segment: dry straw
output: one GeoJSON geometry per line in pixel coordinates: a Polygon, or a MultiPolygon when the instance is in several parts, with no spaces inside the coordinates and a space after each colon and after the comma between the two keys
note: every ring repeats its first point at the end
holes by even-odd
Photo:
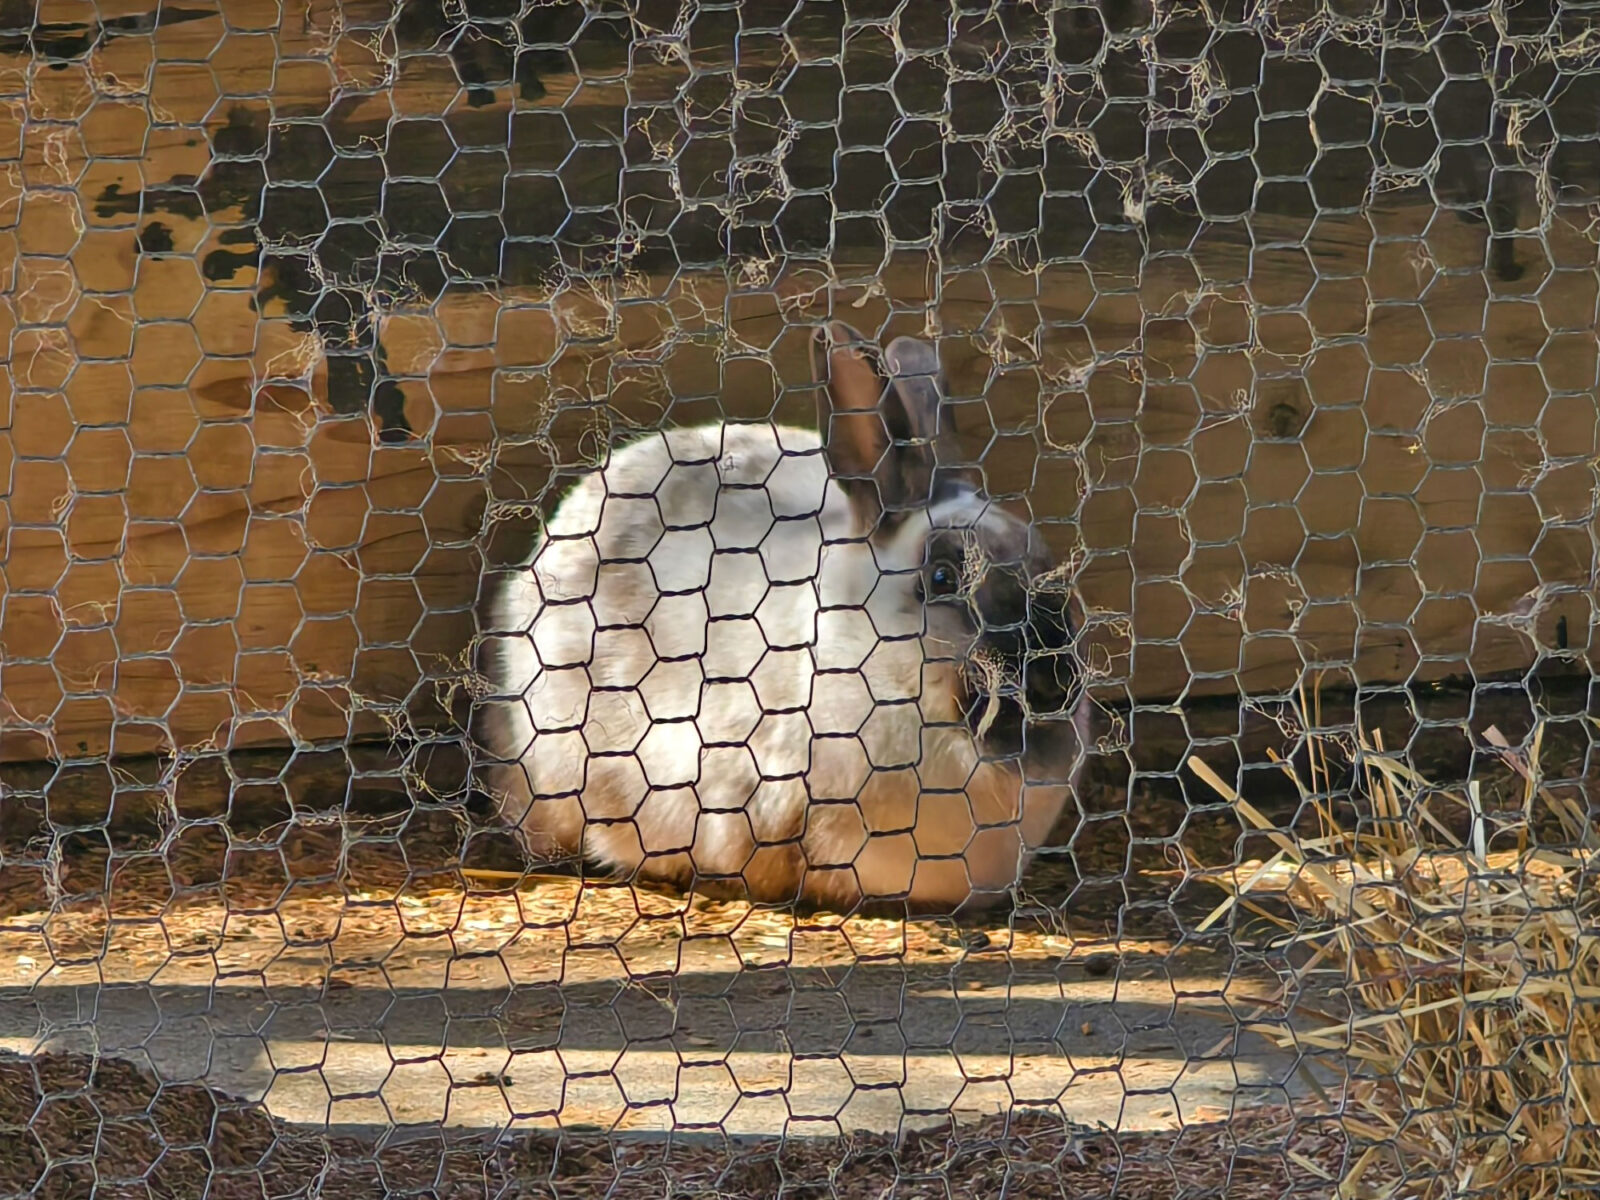
{"type": "MultiPolygon", "coordinates": [[[[1274,755],[1321,828],[1316,838],[1291,838],[1197,758],[1190,767],[1278,848],[1272,859],[1206,875],[1231,893],[1206,923],[1207,927],[1238,906],[1279,925],[1295,992],[1303,995],[1318,978],[1341,977],[1349,1014],[1309,1013],[1310,1021],[1253,1023],[1258,1031],[1333,1066],[1345,1081],[1337,1110],[1353,1147],[1336,1195],[1409,1198],[1494,1195],[1497,1200],[1587,1194],[1600,1185],[1600,931],[1596,927],[1595,830],[1576,805],[1540,785],[1538,735],[1522,753],[1491,729],[1487,740],[1514,769],[1523,787],[1520,812],[1486,814],[1476,781],[1452,790],[1433,787],[1374,735],[1359,732],[1341,757],[1353,760],[1356,784],[1341,794],[1362,815],[1353,828],[1336,818],[1330,739],[1308,735],[1305,773],[1274,755]],[[1560,823],[1567,846],[1559,851],[1538,846],[1530,830],[1544,813],[1560,823]]],[[[1320,697],[1311,729],[1320,728],[1320,697]]]]}

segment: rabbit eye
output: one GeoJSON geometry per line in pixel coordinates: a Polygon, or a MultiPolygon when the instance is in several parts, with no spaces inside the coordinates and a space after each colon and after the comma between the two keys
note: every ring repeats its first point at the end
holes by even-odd
{"type": "Polygon", "coordinates": [[[958,574],[953,565],[947,562],[941,562],[935,565],[930,577],[930,592],[935,595],[947,595],[956,591],[958,584],[958,574]]]}

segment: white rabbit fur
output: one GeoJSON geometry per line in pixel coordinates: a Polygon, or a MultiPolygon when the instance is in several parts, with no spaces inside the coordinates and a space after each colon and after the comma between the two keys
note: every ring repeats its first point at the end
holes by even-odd
{"type": "MultiPolygon", "coordinates": [[[[863,902],[897,900],[922,911],[984,904],[1007,893],[1070,799],[1087,741],[1087,705],[1080,696],[1066,719],[1074,744],[1055,751],[1055,778],[1025,785],[1019,764],[987,755],[967,713],[973,696],[963,664],[977,637],[957,606],[924,604],[917,594],[933,529],[959,530],[965,545],[1018,544],[1040,564],[1038,538],[971,488],[922,489],[932,500],[893,516],[869,539],[876,508],[837,479],[839,461],[872,460],[799,427],[727,423],[649,433],[614,451],[603,469],[585,476],[559,504],[531,566],[489,577],[483,613],[487,676],[496,699],[484,707],[484,741],[500,764],[491,789],[536,855],[578,854],[617,872],[685,884],[719,880],[761,902],[799,900],[846,909],[863,902]]],[[[833,413],[861,412],[872,404],[835,381],[829,392],[833,413]]],[[[935,436],[914,447],[889,445],[876,424],[882,467],[899,454],[931,454],[935,436]]],[[[831,326],[832,353],[857,338],[846,326],[831,326]]],[[[900,343],[898,359],[921,361],[900,343]]]]}

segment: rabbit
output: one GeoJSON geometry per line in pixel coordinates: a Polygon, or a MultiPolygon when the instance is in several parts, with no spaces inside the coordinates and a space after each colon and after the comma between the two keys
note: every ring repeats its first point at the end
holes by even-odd
{"type": "Polygon", "coordinates": [[[743,895],[755,903],[804,903],[843,911],[886,903],[924,913],[984,907],[1007,895],[1073,795],[1088,746],[1088,716],[1064,585],[1038,530],[991,502],[978,482],[959,471],[935,346],[902,336],[877,355],[848,324],[828,322],[811,341],[820,431],[769,423],[717,423],[651,432],[617,448],[560,501],[529,566],[485,573],[479,597],[483,692],[478,727],[490,794],[533,856],[575,856],[636,879],[743,895]]]}

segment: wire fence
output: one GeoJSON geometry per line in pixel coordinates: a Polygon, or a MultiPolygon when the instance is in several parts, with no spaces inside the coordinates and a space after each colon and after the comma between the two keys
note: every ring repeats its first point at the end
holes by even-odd
{"type": "Polygon", "coordinates": [[[0,226],[6,371],[0,397],[0,1197],[1551,1196],[1600,1184],[1600,957],[1596,957],[1593,649],[1600,450],[1600,4],[1193,0],[307,0],[0,0],[0,226]]]}

